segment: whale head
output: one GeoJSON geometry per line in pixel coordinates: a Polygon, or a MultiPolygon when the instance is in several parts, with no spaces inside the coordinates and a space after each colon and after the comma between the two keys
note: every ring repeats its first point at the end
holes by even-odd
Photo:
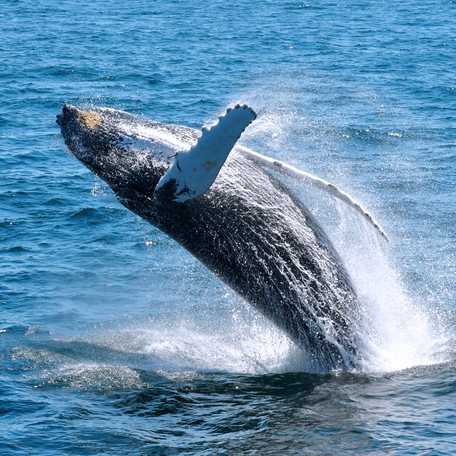
{"type": "Polygon", "coordinates": [[[174,145],[160,139],[157,132],[163,124],[146,120],[120,111],[107,108],[98,108],[82,109],[69,104],[65,104],[56,119],[66,144],[73,155],[108,184],[118,196],[127,192],[136,192],[146,196],[151,197],[158,183],[170,166],[177,149],[181,144],[174,145]]]}
{"type": "Polygon", "coordinates": [[[182,203],[205,194],[210,189],[230,152],[245,129],[256,117],[255,111],[245,105],[237,105],[227,110],[212,127],[202,129],[201,134],[187,127],[151,121],[120,111],[107,108],[95,108],[84,110],[65,103],[57,119],[66,143],[73,155],[109,184],[121,201],[133,197],[138,201],[138,196],[170,202],[182,203]]]}

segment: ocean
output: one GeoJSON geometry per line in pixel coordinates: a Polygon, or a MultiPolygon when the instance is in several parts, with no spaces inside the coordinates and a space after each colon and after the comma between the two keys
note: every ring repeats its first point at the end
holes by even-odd
{"type": "Polygon", "coordinates": [[[332,454],[450,455],[456,453],[456,9],[455,0],[393,1],[256,1],[147,0],[74,2],[69,0],[0,0],[0,446],[2,455],[151,455],[332,454]],[[364,204],[389,235],[387,243],[352,209],[304,183],[290,180],[289,185],[311,210],[338,250],[371,322],[371,339],[362,350],[362,362],[353,372],[306,372],[306,354],[166,235],[120,206],[109,188],[69,154],[54,120],[65,101],[81,106],[107,106],[160,121],[198,128],[212,122],[232,104],[248,103],[259,115],[242,137],[241,144],[329,180],[364,204]]]}

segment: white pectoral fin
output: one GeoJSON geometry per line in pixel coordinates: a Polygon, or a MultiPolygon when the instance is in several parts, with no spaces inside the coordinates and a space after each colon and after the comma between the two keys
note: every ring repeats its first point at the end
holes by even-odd
{"type": "Polygon", "coordinates": [[[180,203],[203,194],[211,187],[230,152],[245,129],[256,117],[255,111],[245,105],[237,105],[233,108],[228,109],[225,115],[220,117],[218,123],[209,129],[204,129],[196,144],[187,152],[183,152],[176,155],[174,163],[168,171],[161,179],[157,186],[156,191],[160,190],[167,184],[173,181],[173,199],[180,203]]]}
{"type": "Polygon", "coordinates": [[[279,160],[263,155],[243,147],[242,152],[257,163],[264,166],[278,170],[290,176],[303,180],[332,195],[344,202],[353,208],[365,218],[369,223],[373,225],[384,238],[388,241],[388,238],[385,232],[371,214],[358,202],[352,197],[329,182],[279,160]]]}

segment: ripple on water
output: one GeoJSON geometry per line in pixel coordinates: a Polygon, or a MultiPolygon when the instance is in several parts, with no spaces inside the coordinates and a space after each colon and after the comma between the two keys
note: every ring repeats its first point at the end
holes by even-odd
{"type": "Polygon", "coordinates": [[[45,0],[38,2],[1,2],[0,143],[0,385],[1,445],[2,454],[80,455],[107,454],[455,454],[455,375],[455,233],[454,48],[454,2],[402,2],[393,9],[386,2],[349,2],[253,1],[234,6],[227,1],[133,2],[84,2],[45,0]],[[65,100],[82,105],[106,105],[160,120],[199,127],[234,102],[249,102],[260,116],[243,137],[243,143],[330,180],[362,201],[387,228],[391,247],[383,246],[346,212],[333,207],[317,194],[303,189],[304,197],[335,242],[363,299],[368,300],[380,339],[363,373],[306,374],[304,356],[267,322],[255,318],[251,310],[168,238],[121,208],[108,188],[100,183],[66,151],[54,118],[65,100]],[[409,313],[400,310],[411,300],[409,313]],[[430,325],[424,328],[421,312],[430,325]]]}

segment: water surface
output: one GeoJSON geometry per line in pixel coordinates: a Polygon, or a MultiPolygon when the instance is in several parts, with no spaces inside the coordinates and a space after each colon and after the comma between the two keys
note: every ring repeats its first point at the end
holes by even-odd
{"type": "Polygon", "coordinates": [[[456,296],[456,180],[455,99],[456,21],[454,1],[394,2],[341,2],[257,1],[228,3],[220,1],[94,1],[81,4],[66,0],[0,1],[0,251],[1,443],[3,454],[338,454],[453,454],[456,450],[455,314],[456,296]],[[304,373],[305,355],[170,239],[120,206],[106,186],[72,158],[66,150],[54,120],[64,101],[86,106],[104,105],[160,120],[199,128],[235,102],[248,102],[260,116],[242,139],[244,144],[330,180],[364,203],[387,230],[391,242],[385,244],[356,214],[313,189],[290,183],[323,225],[343,257],[359,296],[369,313],[376,335],[363,350],[363,361],[357,372],[322,374],[304,373]]]}

